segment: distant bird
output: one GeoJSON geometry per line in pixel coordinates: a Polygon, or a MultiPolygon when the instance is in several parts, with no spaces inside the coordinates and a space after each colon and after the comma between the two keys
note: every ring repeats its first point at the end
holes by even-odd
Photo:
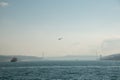
{"type": "Polygon", "coordinates": [[[64,38],[61,37],[59,38],[58,39],[58,40],[62,40],[64,38]]]}

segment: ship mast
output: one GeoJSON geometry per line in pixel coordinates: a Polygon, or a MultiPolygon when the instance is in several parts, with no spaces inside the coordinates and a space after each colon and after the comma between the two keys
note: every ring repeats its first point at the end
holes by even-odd
{"type": "Polygon", "coordinates": [[[42,52],[42,59],[44,59],[44,52],[42,52]]]}

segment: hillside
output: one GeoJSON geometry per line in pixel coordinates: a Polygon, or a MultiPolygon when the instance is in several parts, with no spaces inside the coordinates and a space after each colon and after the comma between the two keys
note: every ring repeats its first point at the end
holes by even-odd
{"type": "Polygon", "coordinates": [[[120,53],[116,53],[118,54],[114,54],[107,56],[103,57],[102,60],[120,60],[120,53]]]}

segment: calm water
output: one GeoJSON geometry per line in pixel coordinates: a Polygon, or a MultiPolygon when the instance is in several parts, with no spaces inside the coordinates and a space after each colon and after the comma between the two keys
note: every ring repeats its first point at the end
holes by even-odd
{"type": "Polygon", "coordinates": [[[2,61],[0,64],[0,80],[120,80],[120,62],[118,61],[41,61],[39,62],[18,62],[14,63],[6,62],[3,63],[2,61]]]}

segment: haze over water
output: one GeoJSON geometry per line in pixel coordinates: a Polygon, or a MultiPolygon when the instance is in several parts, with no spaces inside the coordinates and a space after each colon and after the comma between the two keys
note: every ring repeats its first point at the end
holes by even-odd
{"type": "Polygon", "coordinates": [[[120,52],[120,48],[119,50],[120,44],[120,26],[120,1],[118,0],[0,0],[0,54],[3,55],[27,55],[38,56],[42,56],[42,53],[45,53],[45,56],[50,57],[56,56],[77,55],[85,55],[87,56],[92,55],[96,55],[96,51],[98,51],[98,53],[103,55],[107,55],[120,52]],[[99,52],[101,51],[101,44],[102,46],[103,53],[99,52]]]}

